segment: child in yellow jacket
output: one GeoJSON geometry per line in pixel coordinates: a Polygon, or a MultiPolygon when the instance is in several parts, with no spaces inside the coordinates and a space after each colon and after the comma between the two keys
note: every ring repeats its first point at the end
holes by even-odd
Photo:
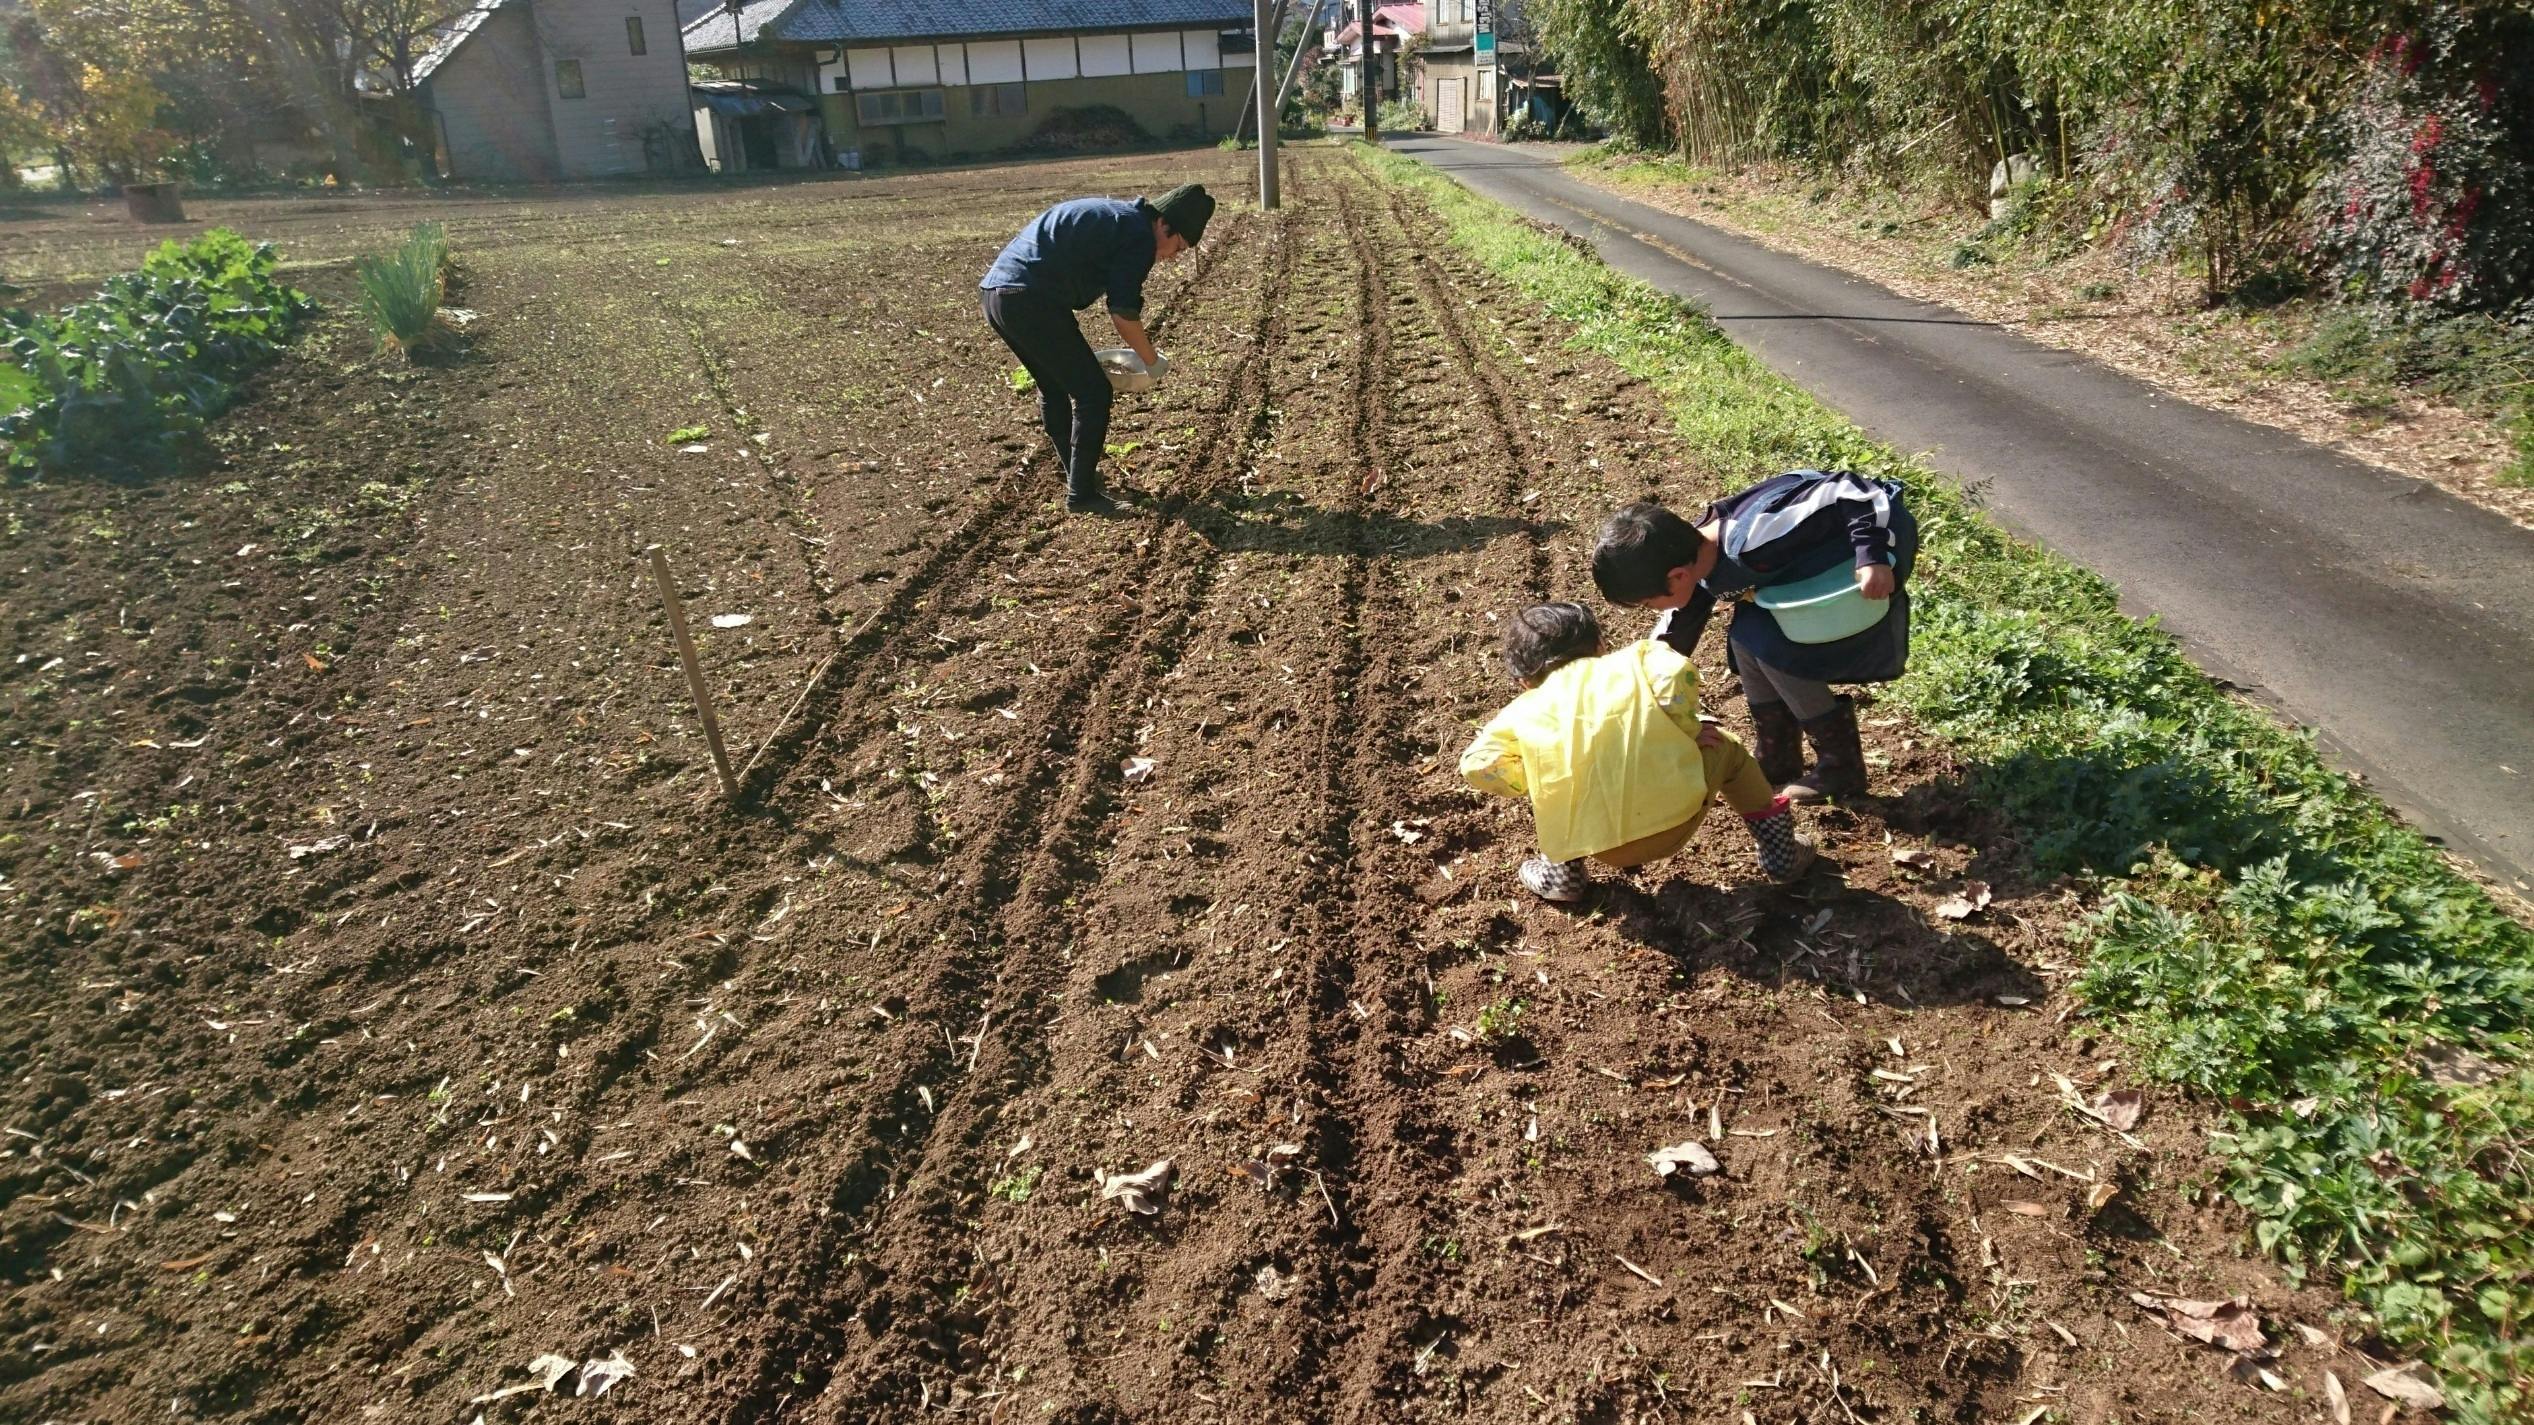
{"type": "Polygon", "coordinates": [[[1520,867],[1521,883],[1545,900],[1571,903],[1590,889],[1585,857],[1619,869],[1642,865],[1676,853],[1697,829],[1717,791],[1741,815],[1757,845],[1761,870],[1775,881],[1792,881],[1811,865],[1816,852],[1797,835],[1792,810],[1738,740],[1697,714],[1697,670],[1683,655],[1653,639],[1608,652],[1594,614],[1576,603],[1552,603],[1530,607],[1514,617],[1504,639],[1505,665],[1525,691],[1483,728],[1459,761],[1464,780],[1482,793],[1530,798],[1542,852],[1520,867]]]}

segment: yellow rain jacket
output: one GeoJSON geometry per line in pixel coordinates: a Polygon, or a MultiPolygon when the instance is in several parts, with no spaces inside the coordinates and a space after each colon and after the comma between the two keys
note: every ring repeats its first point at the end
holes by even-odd
{"type": "Polygon", "coordinates": [[[1459,761],[1462,776],[1475,789],[1497,795],[1528,795],[1534,811],[1541,854],[1554,862],[1594,855],[1681,825],[1703,812],[1709,791],[1697,741],[1697,676],[1694,664],[1664,644],[1649,639],[1601,656],[1570,662],[1518,697],[1483,728],[1459,761]]]}

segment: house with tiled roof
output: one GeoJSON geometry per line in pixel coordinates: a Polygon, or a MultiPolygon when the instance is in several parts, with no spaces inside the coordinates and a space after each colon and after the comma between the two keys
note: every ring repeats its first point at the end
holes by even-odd
{"type": "Polygon", "coordinates": [[[986,154],[1035,146],[1062,148],[1149,139],[1213,140],[1232,133],[1238,123],[1256,59],[1250,0],[746,0],[697,12],[691,0],[683,41],[690,58],[762,91],[813,95],[831,151],[867,162],[986,154]]]}

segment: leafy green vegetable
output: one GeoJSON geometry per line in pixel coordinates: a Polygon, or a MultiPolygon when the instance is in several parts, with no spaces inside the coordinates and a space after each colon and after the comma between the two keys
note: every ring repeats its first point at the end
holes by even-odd
{"type": "Polygon", "coordinates": [[[234,232],[217,228],[183,245],[169,241],[146,258],[140,272],[110,278],[96,296],[49,317],[13,307],[0,311],[0,342],[8,358],[0,370],[0,440],[7,441],[9,468],[141,474],[166,468],[233,397],[237,381],[280,349],[314,305],[307,296],[276,281],[277,258],[269,245],[251,245],[234,232]]]}

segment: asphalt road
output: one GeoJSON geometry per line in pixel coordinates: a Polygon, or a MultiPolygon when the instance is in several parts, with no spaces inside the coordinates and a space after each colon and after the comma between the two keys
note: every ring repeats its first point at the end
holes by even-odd
{"type": "Polygon", "coordinates": [[[1964,482],[2005,525],[2108,577],[2133,615],[2158,615],[2202,666],[2316,731],[2325,753],[2458,853],[2522,890],[2534,879],[2534,534],[2436,489],[2169,395],[2074,354],[1576,181],[1549,158],[1511,147],[1420,136],[1387,141],[1480,193],[1588,239],[1613,267],[1704,305],[1737,343],[1871,432],[1964,482]]]}

